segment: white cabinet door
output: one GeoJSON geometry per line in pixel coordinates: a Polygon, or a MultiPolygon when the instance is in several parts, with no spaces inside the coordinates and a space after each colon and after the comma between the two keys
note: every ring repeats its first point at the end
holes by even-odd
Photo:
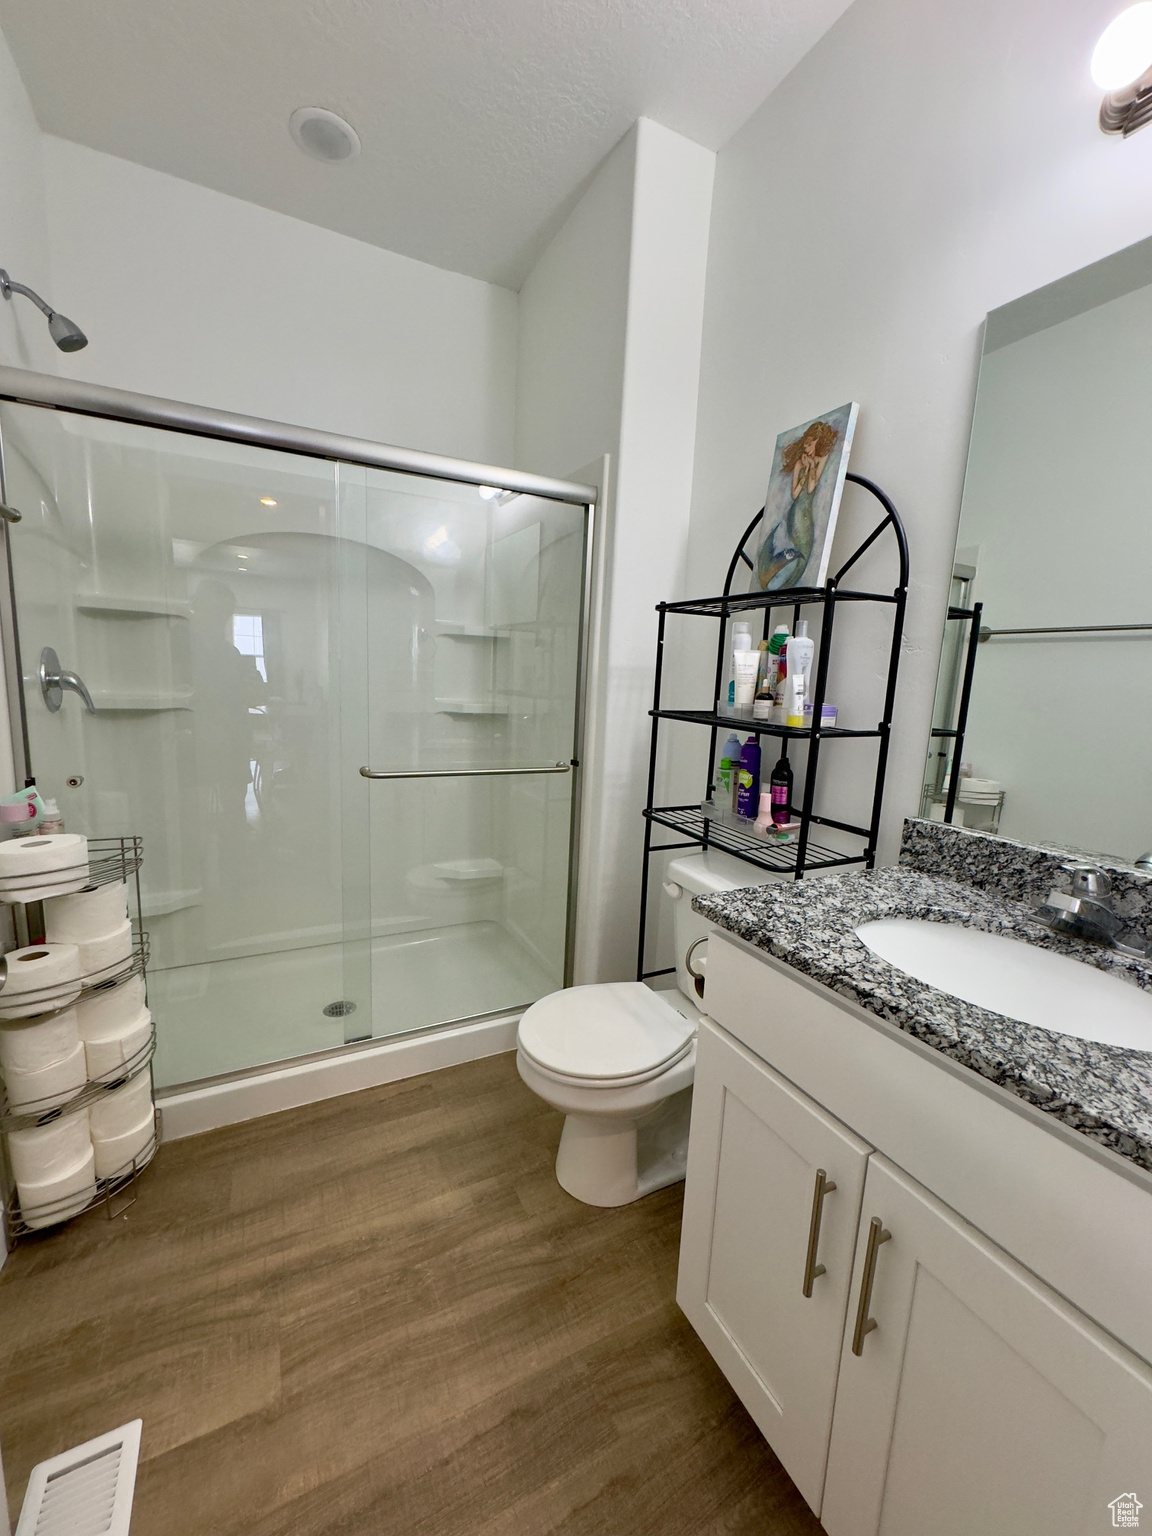
{"type": "Polygon", "coordinates": [[[835,1410],[822,1518],[829,1536],[1035,1536],[1087,1536],[1113,1529],[1111,1503],[1133,1494],[1152,1511],[1152,1371],[887,1160],[874,1155],[868,1169],[835,1410]],[[869,1241],[875,1256],[870,1296],[865,1285],[869,1241]]]}
{"type": "Polygon", "coordinates": [[[819,1514],[856,1229],[869,1147],[714,1025],[705,1020],[699,1035],[677,1298],[680,1305],[813,1510],[819,1514]]]}

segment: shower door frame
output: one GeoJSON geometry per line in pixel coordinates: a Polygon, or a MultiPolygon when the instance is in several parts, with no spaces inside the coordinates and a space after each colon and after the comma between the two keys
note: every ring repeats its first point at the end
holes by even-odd
{"type": "MultiPolygon", "coordinates": [[[[596,550],[597,487],[219,410],[0,365],[0,402],[40,407],[323,460],[505,490],[584,507],[583,563],[573,730],[572,786],[563,984],[572,985],[578,889],[584,746],[596,550]]],[[[14,766],[18,783],[29,778],[31,763],[11,547],[12,522],[0,516],[0,630],[14,766]]],[[[3,434],[0,430],[0,503],[7,503],[3,434]]],[[[352,1050],[380,1044],[382,1036],[352,1043],[337,1050],[352,1050]]],[[[226,1076],[243,1076],[268,1070],[263,1066],[226,1076]]],[[[442,769],[403,776],[439,777],[442,769]]],[[[533,771],[524,769],[494,769],[492,774],[533,771]]],[[[424,1034],[445,1026],[433,1025],[424,1034]]]]}

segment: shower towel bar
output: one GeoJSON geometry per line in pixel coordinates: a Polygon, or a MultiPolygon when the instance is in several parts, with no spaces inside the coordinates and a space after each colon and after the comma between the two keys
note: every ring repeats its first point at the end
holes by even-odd
{"type": "Polygon", "coordinates": [[[1063,626],[1040,628],[992,628],[984,625],[979,631],[979,642],[982,644],[994,637],[1005,635],[1045,635],[1089,633],[1140,632],[1152,631],[1152,623],[1134,623],[1132,624],[1113,624],[1074,626],[1063,626]]]}
{"type": "Polygon", "coordinates": [[[547,765],[515,767],[391,771],[385,770],[375,770],[368,766],[362,766],[359,771],[361,776],[373,780],[418,779],[428,777],[526,775],[549,773],[568,773],[575,764],[565,762],[547,765]]]}

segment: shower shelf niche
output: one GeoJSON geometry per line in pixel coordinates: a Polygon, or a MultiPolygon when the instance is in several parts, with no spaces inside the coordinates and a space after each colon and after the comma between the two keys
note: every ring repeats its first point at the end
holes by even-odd
{"type": "MultiPolygon", "coordinates": [[[[134,889],[133,918],[135,931],[130,955],[116,966],[80,978],[80,998],[63,1007],[44,1011],[43,1018],[63,1014],[87,998],[104,997],[137,976],[146,979],[149,950],[148,933],[142,928],[142,900],[139,872],[142,861],[142,839],[137,835],[88,839],[89,883],[82,889],[92,891],[103,885],[122,882],[134,889]]],[[[160,1140],[160,1112],[154,1110],[151,1135],[146,1145],[112,1174],[95,1180],[94,1194],[82,1205],[76,1206],[76,1195],[35,1207],[22,1207],[9,1164],[5,1169],[7,1190],[2,1211],[5,1237],[9,1246],[22,1238],[102,1205],[109,1219],[122,1214],[135,1201],[134,1181],[154,1157],[160,1140]],[[113,1207],[113,1197],[127,1194],[129,1198],[113,1207]]],[[[152,1068],[157,1033],[153,1023],[146,1041],[127,1061],[87,1081],[70,1096],[23,1103],[17,1108],[11,1107],[0,1079],[0,1135],[50,1124],[63,1116],[90,1108],[152,1068]]],[[[43,942],[41,904],[13,903],[18,930],[32,942],[43,942]]],[[[35,1007],[35,992],[21,995],[35,1007]]]]}
{"type": "Polygon", "coordinates": [[[491,700],[478,700],[438,698],[435,703],[437,713],[451,715],[482,716],[509,716],[513,711],[508,701],[491,700]]]}
{"type": "Polygon", "coordinates": [[[189,619],[191,615],[191,604],[186,601],[161,597],[127,596],[88,593],[77,595],[74,602],[75,611],[97,617],[135,619],[160,618],[189,619]]]}
{"type": "Polygon", "coordinates": [[[194,709],[192,692],[169,692],[157,690],[153,691],[93,691],[93,701],[97,713],[139,713],[173,711],[190,711],[194,709]]]}
{"type": "Polygon", "coordinates": [[[465,640],[502,641],[510,639],[508,630],[498,630],[490,627],[471,625],[445,620],[438,621],[437,638],[443,638],[465,640]]]}

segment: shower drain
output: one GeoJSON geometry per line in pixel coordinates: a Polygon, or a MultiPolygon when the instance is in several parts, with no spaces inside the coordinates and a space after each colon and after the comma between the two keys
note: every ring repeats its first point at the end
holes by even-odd
{"type": "Polygon", "coordinates": [[[325,1006],[322,1011],[324,1016],[334,1018],[348,1016],[356,1010],[356,1002],[349,1000],[337,1000],[325,1006]]]}

